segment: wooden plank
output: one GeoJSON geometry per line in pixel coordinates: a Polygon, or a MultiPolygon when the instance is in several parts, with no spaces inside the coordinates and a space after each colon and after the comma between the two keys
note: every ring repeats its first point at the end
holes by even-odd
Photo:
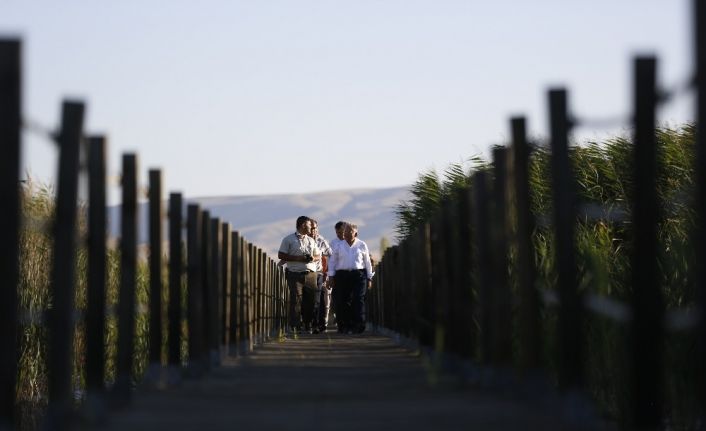
{"type": "Polygon", "coordinates": [[[637,429],[661,429],[664,406],[663,396],[664,318],[664,305],[659,281],[658,242],[657,234],[658,214],[658,202],[656,194],[657,162],[656,125],[657,91],[656,60],[653,56],[635,59],[634,68],[635,77],[634,86],[635,199],[633,213],[634,251],[632,267],[634,321],[632,328],[633,345],[632,366],[633,371],[634,419],[637,429]]]}
{"type": "Polygon", "coordinates": [[[116,401],[120,404],[126,404],[131,397],[133,378],[133,367],[135,339],[137,256],[137,225],[138,221],[137,192],[138,176],[137,158],[136,154],[124,154],[122,160],[122,189],[120,253],[121,257],[118,314],[118,347],[116,365],[116,380],[113,390],[116,401]]]}
{"type": "Polygon", "coordinates": [[[211,430],[245,429],[250,430],[270,429],[305,430],[311,428],[312,412],[316,412],[315,426],[322,429],[351,430],[375,430],[402,429],[407,431],[428,430],[565,430],[574,428],[561,421],[561,416],[545,405],[515,396],[504,399],[497,394],[474,390],[459,384],[452,376],[431,383],[428,368],[416,353],[401,347],[389,338],[368,334],[354,337],[330,333],[325,335],[304,336],[266,344],[247,357],[231,359],[205,379],[168,391],[145,394],[136,407],[113,415],[107,429],[136,431],[161,429],[180,430],[206,429],[211,430]],[[320,382],[314,393],[302,397],[302,388],[311,386],[313,382],[320,382]]]}
{"type": "Polygon", "coordinates": [[[58,139],[60,148],[54,231],[54,258],[51,275],[52,295],[52,311],[49,316],[48,371],[48,383],[49,405],[47,413],[47,421],[50,428],[62,429],[67,426],[69,412],[72,405],[72,388],[71,383],[74,322],[75,272],[77,227],[76,229],[80,143],[82,139],[84,116],[84,104],[76,101],[64,101],[62,107],[61,127],[58,139]]]}
{"type": "Polygon", "coordinates": [[[21,84],[21,42],[16,39],[2,39],[0,43],[0,139],[3,155],[0,159],[0,199],[3,203],[3,209],[0,213],[0,277],[3,281],[3,286],[0,290],[0,343],[3,347],[0,351],[0,427],[12,428],[16,425],[15,410],[16,384],[17,380],[18,334],[17,314],[18,304],[19,255],[20,205],[20,186],[21,116],[22,109],[21,84]]]}

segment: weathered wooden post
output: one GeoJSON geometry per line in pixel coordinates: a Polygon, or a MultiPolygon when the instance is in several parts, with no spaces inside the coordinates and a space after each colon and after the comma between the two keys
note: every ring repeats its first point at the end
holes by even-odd
{"type": "Polygon", "coordinates": [[[520,302],[519,311],[518,339],[520,344],[520,362],[523,372],[535,372],[541,367],[540,306],[538,293],[535,287],[536,272],[532,242],[532,236],[534,229],[534,221],[530,206],[529,173],[529,160],[530,150],[526,136],[526,122],[524,118],[520,117],[511,119],[511,130],[514,159],[515,200],[517,221],[517,277],[520,302]]]}
{"type": "Polygon", "coordinates": [[[458,297],[456,301],[458,317],[458,353],[464,358],[472,358],[475,351],[477,336],[473,320],[474,308],[472,273],[473,262],[472,249],[472,232],[471,228],[472,210],[471,201],[472,197],[470,188],[465,188],[459,192],[458,201],[459,201],[457,222],[459,227],[458,232],[458,297]]]}
{"type": "Polygon", "coordinates": [[[17,289],[19,274],[20,187],[21,117],[21,41],[14,39],[0,40],[0,139],[3,155],[0,159],[0,199],[4,207],[0,214],[0,277],[3,281],[3,286],[0,290],[0,343],[3,347],[0,353],[0,428],[11,428],[16,424],[15,415],[15,396],[17,377],[17,367],[18,347],[17,341],[18,327],[17,319],[18,297],[17,289]]]}
{"type": "Polygon", "coordinates": [[[663,403],[663,382],[664,306],[659,284],[657,228],[658,221],[658,205],[656,191],[657,166],[656,157],[656,119],[657,95],[656,60],[653,56],[635,59],[634,68],[635,76],[634,89],[635,197],[633,215],[634,228],[633,232],[634,248],[632,268],[634,320],[632,330],[633,345],[632,360],[635,428],[640,430],[653,429],[662,429],[663,403]]]}
{"type": "Polygon", "coordinates": [[[435,301],[436,315],[435,319],[436,323],[434,346],[437,351],[446,353],[448,351],[450,322],[449,318],[450,288],[450,275],[447,271],[448,249],[447,245],[449,241],[445,234],[447,233],[444,225],[449,211],[449,202],[446,200],[441,203],[441,207],[433,219],[432,226],[432,266],[435,297],[435,301]]]}
{"type": "MultiPolygon", "coordinates": [[[[432,298],[433,293],[432,288],[432,263],[431,240],[431,228],[429,223],[424,223],[418,231],[420,245],[418,258],[420,259],[421,277],[420,289],[418,298],[418,302],[421,306],[419,310],[419,341],[422,346],[432,347],[434,336],[432,298]]],[[[384,304],[386,306],[386,298],[383,298],[384,304]]],[[[390,271],[387,271],[389,276],[390,271]]],[[[387,313],[385,317],[387,320],[387,313]]]]}
{"type": "Polygon", "coordinates": [[[61,127],[58,139],[60,149],[54,232],[54,259],[51,278],[53,307],[49,317],[49,374],[48,381],[49,403],[47,414],[48,427],[55,429],[67,429],[72,400],[71,372],[74,320],[74,285],[77,229],[77,205],[80,143],[82,139],[84,115],[84,104],[76,101],[65,101],[62,106],[62,114],[61,127]]]}
{"type": "Polygon", "coordinates": [[[116,379],[114,388],[117,403],[124,404],[130,401],[131,396],[134,349],[136,298],[137,254],[137,227],[138,219],[137,196],[137,156],[133,154],[124,154],[122,161],[122,193],[120,253],[121,257],[120,284],[118,311],[118,347],[116,365],[116,379]]]}
{"type": "Polygon", "coordinates": [[[255,289],[254,285],[256,281],[255,270],[255,264],[256,258],[254,245],[248,241],[247,244],[247,281],[246,288],[247,294],[246,298],[247,318],[247,352],[252,352],[255,344],[256,330],[255,326],[256,310],[254,306],[255,293],[255,289]]]}
{"type": "Polygon", "coordinates": [[[563,390],[581,388],[584,381],[582,355],[583,332],[581,328],[583,311],[580,296],[578,292],[578,281],[575,254],[574,227],[577,217],[573,174],[570,164],[568,146],[568,136],[570,128],[567,104],[567,92],[563,89],[554,89],[549,91],[550,134],[552,155],[551,159],[554,224],[556,249],[555,251],[556,265],[558,272],[558,294],[560,302],[558,323],[559,345],[558,359],[559,369],[559,384],[563,390]]]}
{"type": "Polygon", "coordinates": [[[101,408],[105,385],[105,345],[104,338],[105,334],[106,284],[106,239],[107,225],[106,202],[106,142],[103,136],[93,136],[88,139],[88,170],[89,180],[88,225],[88,276],[87,299],[86,332],[86,382],[88,397],[92,399],[87,403],[95,403],[97,409],[101,408]]]}
{"type": "Polygon", "coordinates": [[[229,338],[230,334],[230,316],[231,312],[230,305],[230,297],[232,294],[231,281],[231,254],[232,250],[231,243],[231,228],[229,223],[223,221],[221,229],[222,236],[221,245],[221,287],[221,293],[220,308],[222,312],[220,316],[221,332],[221,355],[227,354],[230,342],[229,338]]]}
{"type": "Polygon", "coordinates": [[[242,240],[238,231],[234,231],[231,235],[231,248],[232,246],[230,272],[231,270],[231,289],[229,323],[229,338],[230,344],[229,351],[229,355],[234,356],[238,356],[239,346],[241,341],[240,330],[240,321],[241,311],[240,307],[241,297],[241,290],[242,270],[241,266],[242,256],[242,249],[241,242],[242,240]]]}
{"type": "MultiPolygon", "coordinates": [[[[701,317],[697,331],[698,346],[696,363],[701,364],[706,363],[706,318],[702,317],[706,315],[706,2],[699,0],[693,0],[694,34],[694,54],[696,70],[696,102],[695,107],[696,129],[696,210],[697,216],[695,238],[696,259],[693,263],[697,271],[697,299],[701,317]]],[[[699,367],[697,384],[702,424],[706,419],[706,367],[699,367]]]]}
{"type": "Polygon", "coordinates": [[[211,366],[211,336],[210,334],[213,310],[211,300],[212,266],[211,267],[212,251],[212,236],[210,212],[203,209],[201,223],[201,249],[200,253],[201,259],[201,289],[203,309],[203,318],[202,335],[203,341],[201,346],[203,349],[203,364],[205,370],[209,370],[211,366]]]}
{"type": "Polygon", "coordinates": [[[220,365],[221,323],[222,310],[221,305],[221,248],[221,221],[217,218],[210,218],[211,249],[209,289],[210,313],[208,316],[209,324],[209,346],[211,362],[211,366],[216,366],[220,365]]]}
{"type": "Polygon", "coordinates": [[[477,266],[479,287],[480,329],[480,360],[482,364],[489,366],[492,362],[492,336],[494,329],[492,325],[492,311],[493,307],[491,286],[494,286],[490,243],[489,214],[488,202],[489,198],[487,173],[482,171],[474,174],[473,181],[474,198],[473,203],[473,222],[475,229],[475,247],[477,251],[477,266]]]}
{"type": "Polygon", "coordinates": [[[162,222],[163,218],[162,195],[162,172],[157,169],[151,169],[148,174],[149,178],[149,241],[150,245],[149,256],[150,283],[149,306],[149,366],[147,376],[147,380],[154,383],[161,381],[162,362],[161,358],[162,336],[162,270],[163,266],[162,251],[162,222]]]}
{"type": "Polygon", "coordinates": [[[447,277],[447,282],[448,294],[446,307],[448,315],[447,345],[450,351],[456,355],[460,355],[462,339],[461,335],[462,329],[462,304],[460,299],[462,287],[460,282],[461,276],[460,235],[459,216],[459,203],[454,196],[446,205],[443,210],[444,235],[445,270],[447,277]]]}
{"type": "Polygon", "coordinates": [[[178,371],[181,365],[181,347],[182,299],[183,247],[182,241],[183,219],[182,212],[183,198],[181,193],[170,193],[169,204],[169,293],[168,316],[168,347],[169,383],[176,383],[181,379],[178,371]]]}
{"type": "Polygon", "coordinates": [[[507,208],[507,176],[508,152],[506,148],[493,148],[493,159],[494,181],[492,189],[492,204],[491,243],[493,280],[492,291],[492,310],[491,314],[492,322],[492,350],[493,362],[497,365],[507,367],[512,364],[512,317],[511,292],[508,271],[507,208]]]}
{"type": "Polygon", "coordinates": [[[189,369],[189,375],[197,377],[204,373],[204,363],[207,362],[204,353],[205,349],[204,324],[204,303],[202,267],[203,260],[202,233],[202,219],[204,215],[197,204],[188,204],[187,209],[187,277],[188,315],[189,369]]]}

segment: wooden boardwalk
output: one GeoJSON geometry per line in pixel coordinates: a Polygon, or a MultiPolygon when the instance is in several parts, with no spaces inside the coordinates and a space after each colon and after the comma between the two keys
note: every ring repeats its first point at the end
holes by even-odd
{"type": "Polygon", "coordinates": [[[184,381],[179,387],[161,391],[138,391],[132,405],[124,411],[112,413],[107,424],[109,430],[218,430],[222,429],[261,430],[370,430],[383,429],[428,430],[451,429],[499,430],[528,429],[544,430],[567,429],[555,419],[526,404],[461,387],[453,378],[432,379],[417,354],[396,344],[390,338],[371,334],[348,336],[328,333],[264,344],[246,357],[230,359],[203,379],[184,381]]]}

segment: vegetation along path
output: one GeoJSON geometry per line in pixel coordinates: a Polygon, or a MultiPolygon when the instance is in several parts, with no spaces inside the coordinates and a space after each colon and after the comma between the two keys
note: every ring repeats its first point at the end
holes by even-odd
{"type": "Polygon", "coordinates": [[[372,334],[353,336],[327,333],[318,335],[304,335],[298,338],[264,344],[246,357],[230,359],[203,379],[185,381],[180,387],[161,392],[138,392],[133,406],[123,412],[112,415],[108,424],[109,429],[151,430],[160,429],[257,429],[298,430],[327,429],[346,430],[403,429],[407,430],[470,429],[488,430],[505,429],[565,429],[558,423],[532,406],[461,387],[454,379],[430,379],[419,355],[394,343],[390,338],[372,334]]]}

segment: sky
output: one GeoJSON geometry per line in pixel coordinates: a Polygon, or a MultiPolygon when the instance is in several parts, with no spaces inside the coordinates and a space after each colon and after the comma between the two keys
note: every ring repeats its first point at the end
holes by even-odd
{"type": "MultiPolygon", "coordinates": [[[[550,87],[568,87],[572,113],[586,119],[624,118],[630,115],[632,60],[636,54],[656,54],[659,59],[658,78],[663,89],[679,88],[688,80],[691,68],[691,1],[681,0],[228,0],[127,0],[107,2],[68,0],[3,0],[0,6],[0,35],[21,37],[24,44],[24,119],[37,126],[24,134],[23,170],[42,182],[55,183],[57,151],[36,129],[56,129],[62,99],[83,99],[87,104],[86,133],[107,135],[109,143],[109,176],[119,178],[121,153],[138,152],[141,183],[147,182],[147,168],[162,168],[166,192],[179,190],[189,197],[291,193],[357,188],[379,188],[411,184],[423,170],[444,168],[475,155],[488,155],[489,146],[508,142],[510,116],[527,115],[531,136],[547,136],[546,93],[550,87]]],[[[691,96],[686,93],[660,111],[659,121],[674,126],[692,118],[691,96]]],[[[628,124],[620,123],[609,129],[584,127],[575,131],[578,139],[598,139],[627,131],[628,124]]],[[[111,181],[111,200],[117,198],[117,181],[111,181]]]]}

